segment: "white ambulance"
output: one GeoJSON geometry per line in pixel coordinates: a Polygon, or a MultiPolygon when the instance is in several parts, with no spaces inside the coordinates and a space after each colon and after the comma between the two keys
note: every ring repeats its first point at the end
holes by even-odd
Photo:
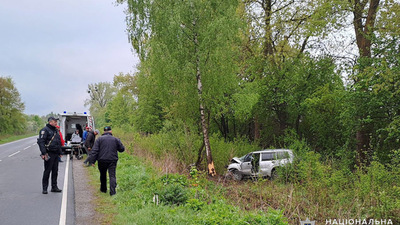
{"type": "MultiPolygon", "coordinates": [[[[68,153],[75,150],[79,147],[79,151],[82,147],[84,142],[78,143],[71,142],[71,138],[73,133],[77,130],[79,130],[79,134],[81,138],[86,127],[90,127],[93,130],[95,130],[95,125],[94,120],[92,116],[85,112],[81,113],[63,111],[65,112],[58,114],[60,130],[62,134],[66,144],[67,145],[62,147],[63,152],[68,153]]],[[[80,151],[78,153],[80,155],[80,151]]]]}

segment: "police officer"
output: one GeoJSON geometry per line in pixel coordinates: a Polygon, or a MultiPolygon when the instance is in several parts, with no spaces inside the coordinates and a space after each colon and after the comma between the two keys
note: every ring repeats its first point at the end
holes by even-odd
{"type": "Polygon", "coordinates": [[[89,161],[93,166],[97,159],[98,163],[98,167],[100,174],[100,180],[101,182],[100,191],[106,194],[107,190],[107,169],[109,174],[110,188],[110,196],[117,194],[115,189],[117,185],[116,178],[116,169],[118,158],[118,152],[123,152],[125,149],[124,145],[122,144],[120,140],[112,135],[112,131],[110,126],[106,126],[104,129],[104,134],[95,141],[90,157],[89,161]]]}
{"type": "Polygon", "coordinates": [[[56,127],[57,125],[57,119],[53,117],[48,117],[48,124],[44,128],[40,130],[39,134],[39,138],[37,140],[41,153],[41,156],[44,161],[44,171],[42,181],[43,194],[47,194],[50,172],[51,174],[51,192],[61,192],[62,190],[58,188],[57,184],[59,157],[61,157],[62,152],[61,149],[61,140],[59,132],[56,127]]]}

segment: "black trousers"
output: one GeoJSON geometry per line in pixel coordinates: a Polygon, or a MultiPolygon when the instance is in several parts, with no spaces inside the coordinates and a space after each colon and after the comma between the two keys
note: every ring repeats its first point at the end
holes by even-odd
{"type": "Polygon", "coordinates": [[[107,193],[107,172],[108,170],[110,185],[110,195],[112,195],[116,194],[116,190],[115,189],[117,185],[116,178],[116,170],[117,162],[100,162],[99,160],[98,164],[98,168],[100,173],[100,183],[101,181],[100,191],[105,193],[106,191],[107,193]]]}
{"type": "Polygon", "coordinates": [[[58,159],[59,155],[56,153],[49,152],[48,154],[50,158],[48,159],[50,160],[46,161],[44,159],[44,171],[42,180],[42,184],[43,190],[47,190],[48,188],[50,174],[51,172],[51,184],[52,188],[57,188],[57,184],[58,170],[59,161],[58,159]]]}

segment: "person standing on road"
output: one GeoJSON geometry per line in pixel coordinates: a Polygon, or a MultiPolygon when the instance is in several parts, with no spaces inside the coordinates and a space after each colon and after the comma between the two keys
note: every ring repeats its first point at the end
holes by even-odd
{"type": "Polygon", "coordinates": [[[90,130],[90,131],[87,132],[87,137],[84,143],[84,145],[87,151],[87,158],[84,162],[84,164],[88,164],[86,165],[90,166],[89,160],[91,151],[93,147],[95,140],[96,137],[95,137],[99,132],[100,131],[96,129],[94,132],[90,130]]]}
{"type": "Polygon", "coordinates": [[[116,194],[116,190],[115,189],[117,185],[116,178],[116,169],[118,158],[118,152],[123,152],[125,149],[124,145],[121,142],[119,138],[113,137],[111,127],[107,125],[104,129],[104,134],[95,141],[91,154],[89,161],[94,167],[96,160],[98,161],[98,167],[100,174],[100,180],[101,184],[100,189],[101,192],[106,193],[107,191],[107,169],[109,174],[110,188],[110,195],[112,196],[116,194]]]}
{"type": "Polygon", "coordinates": [[[53,117],[48,117],[48,124],[44,128],[40,130],[39,134],[39,138],[37,140],[38,145],[41,152],[41,156],[44,161],[44,171],[42,181],[42,193],[47,194],[48,185],[49,181],[50,174],[51,172],[51,192],[61,192],[62,190],[58,188],[57,184],[58,170],[59,160],[58,162],[58,157],[61,157],[62,152],[61,149],[61,140],[59,132],[56,127],[57,125],[57,119],[53,117]]]}
{"type": "MultiPolygon", "coordinates": [[[[65,139],[64,141],[63,136],[60,130],[60,126],[56,125],[56,127],[59,132],[60,137],[61,141],[61,146],[65,146],[65,139]]],[[[59,162],[63,162],[60,156],[59,158],[58,156],[59,162]]]]}

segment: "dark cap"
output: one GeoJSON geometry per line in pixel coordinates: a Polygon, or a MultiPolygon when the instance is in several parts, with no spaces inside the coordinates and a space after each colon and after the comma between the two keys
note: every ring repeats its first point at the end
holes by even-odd
{"type": "Polygon", "coordinates": [[[112,130],[110,126],[105,126],[104,129],[104,131],[111,131],[112,130]]]}
{"type": "Polygon", "coordinates": [[[48,122],[53,120],[57,121],[55,120],[59,120],[59,119],[51,116],[51,117],[48,118],[48,122]]]}

